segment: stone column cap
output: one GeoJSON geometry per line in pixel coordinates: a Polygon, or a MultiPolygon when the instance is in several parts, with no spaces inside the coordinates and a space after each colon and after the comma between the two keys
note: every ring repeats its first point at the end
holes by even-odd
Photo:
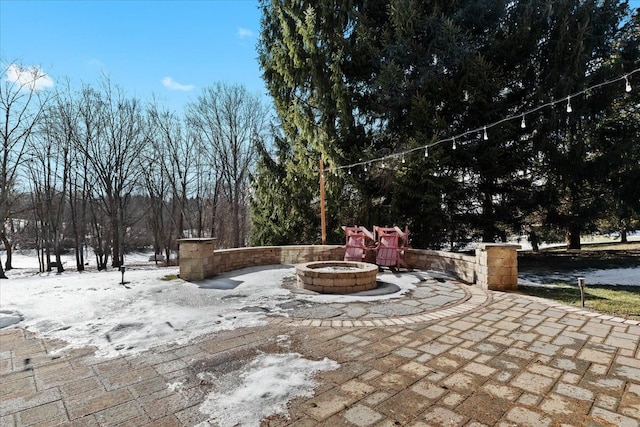
{"type": "Polygon", "coordinates": [[[176,241],[179,243],[203,243],[212,242],[218,239],[214,237],[211,238],[187,238],[177,239],[176,241]]]}
{"type": "Polygon", "coordinates": [[[478,249],[499,248],[511,248],[516,250],[522,248],[522,246],[518,244],[500,243],[478,243],[477,246],[478,249]]]}

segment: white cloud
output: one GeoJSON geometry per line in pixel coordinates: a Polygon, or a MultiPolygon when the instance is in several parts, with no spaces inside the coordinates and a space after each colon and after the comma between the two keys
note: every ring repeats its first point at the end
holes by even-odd
{"type": "Polygon", "coordinates": [[[251,30],[246,28],[240,27],[238,27],[238,35],[241,39],[250,38],[254,36],[254,32],[251,30]]]}
{"type": "Polygon", "coordinates": [[[184,85],[179,83],[175,81],[170,77],[164,77],[161,82],[166,87],[173,90],[188,91],[189,91],[195,88],[195,86],[193,85],[184,85]]]}
{"type": "Polygon", "coordinates": [[[95,68],[103,69],[105,68],[103,63],[97,59],[93,58],[87,61],[87,64],[92,67],[97,67],[95,68]]]}
{"type": "Polygon", "coordinates": [[[28,87],[32,90],[38,90],[49,87],[53,87],[54,83],[52,79],[37,66],[20,66],[16,64],[10,64],[6,71],[6,80],[9,82],[16,83],[22,87],[28,87]]]}

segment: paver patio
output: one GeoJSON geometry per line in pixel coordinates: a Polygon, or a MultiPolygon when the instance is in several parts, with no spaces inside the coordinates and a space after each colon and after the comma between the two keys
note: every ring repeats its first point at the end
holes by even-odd
{"type": "Polygon", "coordinates": [[[355,313],[343,307],[336,319],[268,317],[268,326],[238,329],[209,335],[187,345],[161,346],[141,354],[110,359],[96,358],[90,348],[54,353],[64,344],[39,337],[16,326],[0,330],[0,426],[42,426],[65,425],[89,426],[122,425],[191,426],[210,418],[198,409],[215,385],[198,375],[208,370],[233,371],[259,353],[297,352],[307,359],[331,359],[341,364],[338,369],[317,374],[314,396],[292,400],[288,407],[289,417],[271,416],[262,423],[271,426],[444,426],[640,426],[640,322],[603,315],[513,293],[488,292],[448,279],[453,297],[442,299],[448,305],[408,315],[369,318],[361,309],[355,313]],[[282,345],[282,336],[288,336],[286,347],[282,345]],[[179,382],[180,389],[169,386],[179,382]]]}

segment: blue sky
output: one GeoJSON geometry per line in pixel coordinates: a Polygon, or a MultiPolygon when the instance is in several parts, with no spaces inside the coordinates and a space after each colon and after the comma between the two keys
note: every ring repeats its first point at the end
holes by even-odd
{"type": "Polygon", "coordinates": [[[257,60],[256,45],[260,27],[260,14],[257,0],[144,1],[106,1],[0,0],[0,54],[3,64],[17,62],[24,66],[39,66],[56,84],[67,76],[74,85],[97,82],[104,71],[129,94],[147,101],[153,93],[169,108],[180,111],[189,99],[194,99],[202,88],[217,82],[242,83],[252,93],[266,94],[257,60]]]}
{"type": "MultiPolygon", "coordinates": [[[[50,83],[58,83],[68,77],[75,86],[83,82],[93,84],[98,82],[103,72],[130,94],[147,101],[153,94],[167,107],[180,111],[189,100],[195,98],[203,87],[219,82],[243,83],[250,92],[262,94],[268,100],[257,60],[256,44],[260,26],[260,14],[257,0],[164,0],[160,1],[114,0],[64,1],[52,0],[0,0],[0,57],[4,65],[15,61],[24,66],[37,66],[51,78],[50,83]]],[[[631,7],[640,7],[640,0],[631,0],[631,7]]]]}

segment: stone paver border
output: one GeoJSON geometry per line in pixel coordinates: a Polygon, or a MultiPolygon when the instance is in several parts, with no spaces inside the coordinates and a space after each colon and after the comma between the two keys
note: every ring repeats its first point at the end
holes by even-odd
{"type": "Polygon", "coordinates": [[[489,294],[476,286],[466,286],[458,284],[456,285],[464,291],[469,296],[457,304],[451,305],[444,308],[431,311],[419,314],[403,316],[397,316],[380,319],[361,320],[355,319],[311,319],[289,318],[277,318],[273,320],[280,324],[288,324],[292,326],[310,327],[379,327],[405,325],[435,321],[438,320],[472,311],[485,304],[490,300],[489,294]]]}

